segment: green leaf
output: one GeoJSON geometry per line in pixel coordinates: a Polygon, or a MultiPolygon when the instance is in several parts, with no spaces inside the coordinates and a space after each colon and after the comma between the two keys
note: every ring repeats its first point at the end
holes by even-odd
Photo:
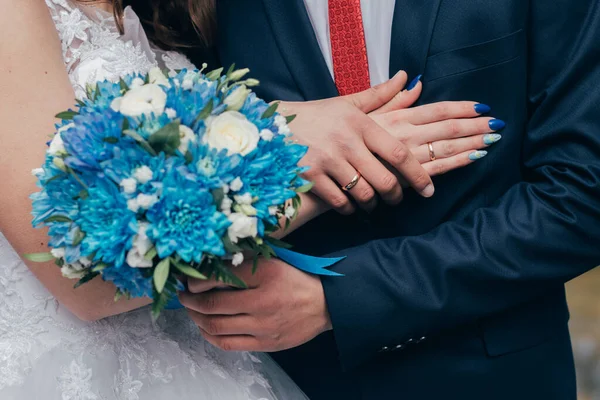
{"type": "Polygon", "coordinates": [[[286,119],[286,123],[289,124],[296,118],[296,115],[290,115],[285,117],[286,119]]]}
{"type": "Polygon", "coordinates": [[[276,112],[279,105],[279,102],[275,102],[271,104],[263,114],[262,113],[261,119],[264,119],[271,118],[275,113],[276,112]]]}
{"type": "Polygon", "coordinates": [[[228,79],[235,70],[235,63],[232,63],[228,70],[226,74],[226,76],[228,79]]]}
{"type": "Polygon", "coordinates": [[[165,291],[161,293],[155,292],[153,294],[153,301],[151,314],[154,321],[156,321],[160,315],[160,314],[165,308],[169,301],[170,294],[165,291]]]}
{"type": "Polygon", "coordinates": [[[46,223],[61,222],[65,223],[67,222],[71,222],[73,221],[69,218],[65,216],[58,215],[54,215],[54,216],[49,217],[43,221],[46,223]]]}
{"type": "Polygon", "coordinates": [[[179,132],[180,122],[176,120],[166,125],[148,137],[148,144],[157,152],[163,152],[168,155],[173,155],[180,145],[181,140],[179,132]]]}
{"type": "Polygon", "coordinates": [[[168,278],[170,269],[170,258],[166,258],[159,262],[154,271],[153,277],[154,285],[158,293],[162,293],[163,290],[168,278]]]}
{"type": "Polygon", "coordinates": [[[224,69],[223,67],[211,71],[205,75],[206,79],[213,81],[219,79],[224,69]]]}
{"type": "Polygon", "coordinates": [[[83,200],[87,199],[89,195],[89,192],[86,190],[84,189],[80,191],[78,195],[80,199],[81,198],[83,200]]]}
{"type": "Polygon", "coordinates": [[[84,107],[85,107],[86,104],[82,101],[80,100],[76,100],[77,105],[81,108],[84,107]]]}
{"type": "Polygon", "coordinates": [[[34,253],[24,254],[24,258],[34,262],[47,262],[53,260],[55,260],[55,257],[49,252],[43,252],[39,253],[34,253]]]}
{"type": "Polygon", "coordinates": [[[243,249],[238,245],[233,243],[230,239],[228,235],[224,235],[222,239],[223,244],[225,249],[228,253],[234,253],[241,252],[243,249]]]}
{"type": "Polygon", "coordinates": [[[122,129],[122,131],[125,131],[129,129],[130,128],[130,124],[128,118],[125,117],[123,120],[122,129]]]}
{"type": "Polygon", "coordinates": [[[63,267],[65,263],[64,259],[55,259],[54,261],[55,265],[59,267],[60,268],[62,268],[63,267]]]}
{"type": "Polygon", "coordinates": [[[79,113],[71,110],[69,110],[57,114],[55,117],[55,118],[65,120],[72,120],[74,117],[75,116],[79,113]]]}
{"type": "Polygon", "coordinates": [[[118,289],[117,288],[114,298],[114,302],[116,302],[122,298],[124,294],[118,289]]]}
{"type": "Polygon", "coordinates": [[[156,152],[143,137],[133,130],[124,130],[123,134],[132,138],[143,148],[149,153],[154,156],[158,155],[157,154],[156,152]]]}
{"type": "Polygon", "coordinates": [[[294,190],[298,193],[308,193],[314,187],[314,183],[313,182],[310,182],[294,190]]]}
{"type": "Polygon", "coordinates": [[[126,83],[122,78],[120,78],[119,83],[120,87],[123,92],[125,92],[129,90],[129,88],[126,83]]]}
{"type": "Polygon", "coordinates": [[[189,150],[185,153],[184,157],[186,164],[190,164],[193,160],[193,156],[191,152],[189,150]]]}
{"type": "Polygon", "coordinates": [[[214,189],[212,190],[212,194],[215,204],[219,210],[225,195],[224,190],[221,188],[217,188],[219,189],[214,189]]]}
{"type": "Polygon", "coordinates": [[[285,249],[291,249],[292,247],[292,245],[278,239],[271,237],[266,237],[265,240],[273,246],[285,249]]]}
{"type": "Polygon", "coordinates": [[[144,259],[148,260],[152,260],[156,257],[157,253],[157,251],[156,247],[152,247],[144,256],[144,259]]]}
{"type": "Polygon", "coordinates": [[[195,124],[203,120],[204,120],[210,116],[213,110],[214,106],[213,100],[211,98],[208,103],[206,105],[198,115],[195,120],[194,123],[195,124]]]}
{"type": "Polygon", "coordinates": [[[115,137],[107,137],[102,140],[105,142],[111,144],[115,144],[119,142],[119,139],[115,137]]]}
{"type": "Polygon", "coordinates": [[[76,246],[80,244],[85,237],[86,235],[87,234],[79,229],[77,229],[73,242],[73,246],[76,246]]]}
{"type": "Polygon", "coordinates": [[[98,272],[98,273],[102,271],[109,266],[105,263],[99,263],[92,267],[91,271],[94,272],[98,272]]]}
{"type": "Polygon", "coordinates": [[[189,277],[197,279],[205,280],[208,278],[207,277],[189,265],[187,265],[183,263],[175,263],[174,265],[180,272],[189,277]]]}
{"type": "Polygon", "coordinates": [[[254,254],[253,261],[252,274],[256,274],[255,273],[258,267],[259,256],[258,254],[254,254]]]}
{"type": "Polygon", "coordinates": [[[90,281],[99,275],[99,273],[97,272],[90,271],[77,282],[74,286],[74,288],[77,288],[90,281]]]}
{"type": "Polygon", "coordinates": [[[211,275],[214,275],[215,280],[222,282],[228,285],[234,286],[239,288],[246,289],[247,286],[243,280],[242,280],[233,273],[230,268],[224,265],[222,259],[212,259],[209,265],[211,269],[211,275]]]}

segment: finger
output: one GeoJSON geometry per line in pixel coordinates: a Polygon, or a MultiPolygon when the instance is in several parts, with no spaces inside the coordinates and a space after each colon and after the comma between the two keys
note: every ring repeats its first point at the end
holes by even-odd
{"type": "Polygon", "coordinates": [[[207,333],[214,336],[233,335],[257,335],[264,330],[256,318],[249,315],[236,315],[232,316],[228,315],[208,315],[199,313],[192,310],[188,310],[188,314],[197,326],[207,333]]]}
{"type": "Polygon", "coordinates": [[[458,101],[454,102],[440,102],[421,106],[413,108],[395,111],[399,119],[406,121],[414,125],[421,125],[450,119],[471,118],[481,115],[481,111],[489,111],[489,107],[472,101],[458,101]]]}
{"type": "MultiPolygon", "coordinates": [[[[383,160],[379,160],[370,152],[366,150],[360,153],[356,152],[351,155],[350,161],[352,165],[359,169],[362,175],[362,179],[369,183],[369,187],[356,187],[349,192],[355,196],[364,190],[362,194],[366,197],[372,193],[368,192],[374,189],[386,203],[393,205],[400,203],[403,197],[402,188],[398,179],[386,166],[383,160]]],[[[364,208],[369,211],[376,206],[376,196],[371,208],[364,208]]]]}
{"type": "Polygon", "coordinates": [[[438,176],[459,168],[464,167],[486,156],[488,152],[484,151],[471,150],[464,152],[448,158],[439,159],[423,164],[423,166],[428,173],[432,176],[438,176]]]}
{"type": "Polygon", "coordinates": [[[344,193],[338,184],[333,181],[327,176],[321,176],[315,179],[315,184],[311,191],[313,193],[331,206],[338,212],[345,215],[352,214],[356,209],[348,197],[344,193]]]}
{"type": "MultiPolygon", "coordinates": [[[[447,158],[454,156],[473,149],[484,149],[501,140],[502,136],[499,134],[482,134],[478,135],[448,140],[443,140],[431,143],[436,159],[447,158]]],[[[429,151],[429,146],[425,144],[411,150],[421,165],[431,161],[429,151]]]]}
{"type": "MultiPolygon", "coordinates": [[[[333,169],[331,173],[333,178],[339,185],[342,188],[349,184],[358,176],[359,178],[355,186],[344,192],[355,200],[359,207],[368,211],[372,210],[376,206],[375,192],[374,190],[367,180],[363,178],[357,169],[347,162],[342,164],[337,168],[333,169]]],[[[360,164],[362,169],[363,164],[360,164]]]]}
{"type": "Polygon", "coordinates": [[[179,293],[179,300],[184,307],[203,314],[212,315],[234,315],[251,313],[257,309],[257,305],[261,300],[255,296],[252,289],[247,290],[217,290],[195,294],[184,292],[179,293]]]}
{"type": "Polygon", "coordinates": [[[208,280],[204,280],[192,278],[189,278],[187,284],[188,290],[192,293],[200,293],[212,290],[216,288],[225,288],[230,287],[222,282],[217,281],[213,279],[208,280]]]}
{"type": "Polygon", "coordinates": [[[382,106],[370,113],[371,114],[381,114],[403,109],[407,109],[415,103],[421,95],[423,86],[421,82],[419,81],[416,86],[409,90],[405,89],[399,92],[388,102],[382,106]]]}
{"type": "Polygon", "coordinates": [[[200,328],[199,329],[201,334],[210,344],[225,351],[268,351],[269,349],[262,345],[261,341],[254,336],[246,335],[241,335],[219,336],[211,335],[200,328]]]}
{"type": "Polygon", "coordinates": [[[489,133],[501,130],[504,126],[504,122],[500,120],[487,117],[479,117],[481,118],[463,119],[453,119],[424,125],[416,126],[416,136],[424,143],[438,141],[445,139],[449,139],[489,133]]]}
{"type": "Polygon", "coordinates": [[[364,135],[367,146],[372,152],[378,155],[392,165],[392,167],[402,175],[406,180],[418,193],[424,197],[431,197],[435,190],[430,177],[426,172],[405,144],[383,131],[383,135],[381,132],[373,132],[364,135]]]}
{"type": "Polygon", "coordinates": [[[397,94],[402,91],[406,84],[407,80],[407,74],[403,71],[399,71],[395,76],[386,82],[355,94],[345,96],[341,97],[365,113],[371,112],[381,107],[390,101],[397,94]]]}

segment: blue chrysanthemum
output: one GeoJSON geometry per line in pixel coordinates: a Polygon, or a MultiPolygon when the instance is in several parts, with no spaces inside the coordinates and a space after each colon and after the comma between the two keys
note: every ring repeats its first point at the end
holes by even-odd
{"type": "Polygon", "coordinates": [[[106,281],[112,282],[121,292],[126,293],[134,297],[152,296],[152,281],[148,276],[144,275],[143,270],[138,268],[132,268],[125,266],[120,267],[110,266],[102,270],[102,278],[106,281]]]}
{"type": "Polygon", "coordinates": [[[126,251],[130,249],[134,235],[137,233],[137,223],[135,213],[128,209],[126,200],[120,193],[118,187],[112,182],[105,180],[99,180],[96,187],[88,189],[88,198],[80,200],[79,213],[74,220],[86,235],[81,244],[83,255],[88,256],[94,255],[94,261],[100,261],[120,267],[124,263],[126,251]]]}
{"type": "Polygon", "coordinates": [[[225,251],[221,239],[230,223],[226,216],[217,210],[211,193],[197,183],[184,178],[174,169],[165,179],[162,197],[159,202],[150,209],[146,215],[151,225],[147,232],[148,236],[155,244],[159,257],[164,258],[177,254],[187,262],[193,261],[200,262],[204,253],[220,256],[225,256],[225,251]]]}

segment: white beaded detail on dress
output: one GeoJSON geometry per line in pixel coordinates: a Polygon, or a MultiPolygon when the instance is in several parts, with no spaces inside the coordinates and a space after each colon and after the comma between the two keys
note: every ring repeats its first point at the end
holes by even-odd
{"type": "MultiPolygon", "coordinates": [[[[216,400],[246,400],[307,399],[304,395],[270,358],[261,354],[239,353],[225,353],[213,347],[204,340],[184,310],[166,311],[156,323],[152,322],[149,310],[145,308],[90,323],[82,322],[61,306],[27,268],[0,231],[0,399],[89,400],[156,400],[174,397],[216,400]]],[[[89,6],[82,6],[68,0],[45,0],[60,37],[66,69],[78,98],[84,98],[86,85],[101,79],[118,80],[121,75],[135,72],[144,73],[154,66],[172,69],[194,68],[187,58],[179,53],[159,51],[149,44],[138,18],[130,8],[126,8],[123,22],[125,33],[120,35],[112,15],[89,6]]]]}

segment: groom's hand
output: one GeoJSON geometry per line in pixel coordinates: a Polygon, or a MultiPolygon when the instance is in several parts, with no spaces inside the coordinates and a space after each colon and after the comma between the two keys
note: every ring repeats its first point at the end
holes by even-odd
{"type": "Polygon", "coordinates": [[[279,351],[299,346],[332,327],[325,301],[323,288],[319,278],[309,275],[277,259],[261,260],[256,272],[252,275],[252,263],[245,263],[233,270],[249,287],[245,290],[212,290],[216,288],[222,288],[223,284],[212,281],[192,280],[188,282],[188,292],[180,294],[181,303],[187,308],[191,317],[198,326],[202,334],[211,344],[228,351],[279,351]]]}
{"type": "Polygon", "coordinates": [[[354,211],[354,206],[341,188],[351,182],[358,172],[363,176],[348,193],[362,209],[371,210],[376,206],[376,192],[386,203],[397,204],[402,200],[402,188],[398,179],[376,156],[384,160],[404,178],[408,184],[425,197],[433,195],[434,188],[430,177],[405,144],[396,138],[376,123],[368,114],[372,112],[388,112],[395,109],[408,107],[419,96],[406,96],[407,92],[403,91],[407,80],[406,72],[401,71],[394,78],[383,84],[353,95],[317,101],[304,102],[282,103],[278,111],[285,115],[297,114],[296,118],[290,125],[294,134],[294,139],[310,148],[302,163],[311,167],[305,175],[307,179],[315,182],[314,193],[341,213],[347,214],[354,211]]]}

